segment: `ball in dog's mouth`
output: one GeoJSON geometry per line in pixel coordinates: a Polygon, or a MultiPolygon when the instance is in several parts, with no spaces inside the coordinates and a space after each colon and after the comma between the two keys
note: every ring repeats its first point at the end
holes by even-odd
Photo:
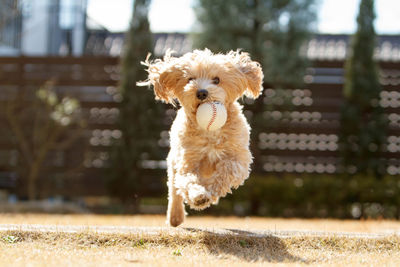
{"type": "Polygon", "coordinates": [[[196,115],[196,119],[199,126],[203,129],[207,131],[215,131],[223,127],[226,122],[227,118],[227,112],[225,107],[222,103],[214,101],[216,102],[206,102],[199,105],[197,109],[196,115]]]}

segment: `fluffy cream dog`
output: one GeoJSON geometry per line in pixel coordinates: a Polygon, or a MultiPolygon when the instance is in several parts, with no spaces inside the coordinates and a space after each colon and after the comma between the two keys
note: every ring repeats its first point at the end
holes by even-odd
{"type": "Polygon", "coordinates": [[[217,204],[219,199],[239,186],[248,178],[252,156],[249,150],[249,136],[250,128],[242,112],[242,107],[236,100],[244,95],[257,99],[262,90],[263,74],[259,63],[252,61],[247,53],[236,51],[232,51],[226,54],[213,54],[209,49],[204,50],[196,50],[181,57],[173,57],[168,51],[162,60],[148,61],[144,62],[148,72],[148,80],[138,85],[152,85],[157,99],[173,104],[177,99],[181,106],[170,130],[170,151],[167,159],[168,173],[169,200],[167,215],[167,222],[172,226],[178,226],[183,222],[185,217],[184,202],[194,209],[200,210],[208,207],[212,204],[217,204]],[[217,101],[225,105],[227,112],[227,121],[223,127],[212,132],[201,129],[196,123],[196,109],[202,102],[217,101]]]}

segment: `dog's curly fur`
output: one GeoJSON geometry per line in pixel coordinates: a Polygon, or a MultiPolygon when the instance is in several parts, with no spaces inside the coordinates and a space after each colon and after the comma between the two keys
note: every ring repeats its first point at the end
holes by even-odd
{"type": "Polygon", "coordinates": [[[260,64],[251,60],[248,53],[237,51],[232,51],[226,54],[213,54],[209,49],[192,51],[180,57],[173,57],[168,50],[163,60],[159,59],[151,61],[147,58],[143,64],[147,66],[148,80],[138,85],[153,85],[156,99],[173,104],[177,99],[181,106],[171,128],[170,135],[170,151],[167,159],[168,173],[169,201],[167,215],[167,222],[172,226],[178,226],[183,222],[185,217],[184,202],[194,209],[200,210],[208,207],[212,204],[217,204],[219,199],[239,186],[248,178],[252,156],[249,150],[249,138],[250,128],[242,112],[242,107],[236,100],[243,95],[254,98],[258,97],[262,90],[263,75],[260,64]],[[216,101],[224,104],[227,111],[227,120],[225,125],[218,130],[210,132],[202,129],[196,124],[196,111],[201,102],[216,101]],[[206,99],[200,100],[195,94],[200,88],[209,91],[206,99]]]}

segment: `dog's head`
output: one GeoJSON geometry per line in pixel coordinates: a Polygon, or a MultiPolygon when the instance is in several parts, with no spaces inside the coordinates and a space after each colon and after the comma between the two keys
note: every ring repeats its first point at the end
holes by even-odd
{"type": "Polygon", "coordinates": [[[177,99],[186,111],[194,113],[201,102],[216,101],[223,103],[227,106],[235,101],[243,95],[255,98],[259,96],[262,90],[263,73],[260,64],[251,60],[248,53],[236,51],[232,51],[226,54],[213,54],[209,49],[197,50],[186,54],[179,58],[171,56],[171,52],[167,52],[162,61],[159,59],[151,62],[147,59],[144,64],[148,67],[149,76],[147,81],[139,84],[142,85],[153,85],[156,98],[168,103],[173,103],[174,99],[177,99]]]}

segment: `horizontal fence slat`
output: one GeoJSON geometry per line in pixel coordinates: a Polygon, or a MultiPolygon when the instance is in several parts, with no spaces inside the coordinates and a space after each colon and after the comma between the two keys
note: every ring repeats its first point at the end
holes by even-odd
{"type": "MultiPolygon", "coordinates": [[[[68,86],[117,86],[117,81],[109,80],[57,80],[57,85],[68,86]]],[[[24,84],[28,84],[31,86],[35,86],[40,87],[44,85],[48,80],[26,80],[25,79],[24,84]]],[[[9,86],[19,84],[17,83],[21,81],[15,80],[6,80],[1,82],[1,85],[7,85],[9,86]]],[[[23,86],[22,83],[21,86],[23,86]]]]}
{"type": "MultiPolygon", "coordinates": [[[[345,64],[346,63],[342,60],[331,60],[323,59],[325,60],[316,59],[315,60],[311,60],[311,64],[309,64],[313,67],[324,68],[343,68],[345,64]]],[[[378,64],[380,68],[385,69],[400,69],[400,63],[399,61],[395,62],[391,61],[378,61],[378,64]]]]}
{"type": "Polygon", "coordinates": [[[0,64],[36,64],[59,65],[74,65],[72,64],[81,65],[95,65],[99,64],[106,65],[119,65],[120,57],[100,56],[85,56],[79,57],[67,56],[63,57],[57,56],[48,56],[44,57],[38,56],[37,57],[33,56],[21,56],[19,57],[0,57],[0,64]]]}

